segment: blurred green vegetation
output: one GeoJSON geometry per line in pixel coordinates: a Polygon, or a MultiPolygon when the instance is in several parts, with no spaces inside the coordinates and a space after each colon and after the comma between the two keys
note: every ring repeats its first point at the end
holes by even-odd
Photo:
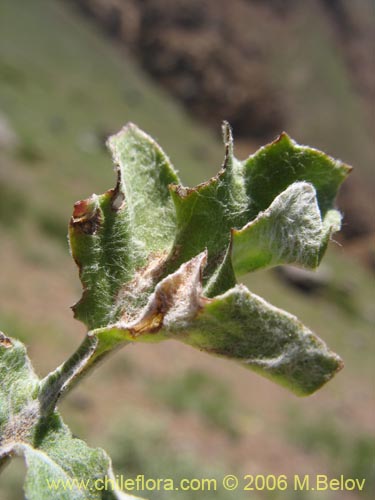
{"type": "Polygon", "coordinates": [[[4,480],[1,489],[0,487],[1,497],[2,500],[19,500],[23,498],[23,491],[22,486],[23,480],[26,470],[23,459],[21,458],[14,458],[6,467],[6,473],[2,473],[4,477],[6,474],[6,480],[4,480]]]}
{"type": "Polygon", "coordinates": [[[335,465],[333,467],[338,477],[342,473],[345,477],[366,479],[365,487],[363,491],[363,497],[372,498],[375,485],[375,469],[374,465],[375,449],[375,440],[371,434],[362,433],[360,429],[357,435],[350,434],[337,422],[329,414],[321,415],[313,420],[307,422],[305,417],[291,408],[288,412],[288,417],[286,426],[287,432],[290,438],[297,446],[302,448],[305,452],[319,456],[327,459],[335,465]]]}
{"type": "MultiPolygon", "coordinates": [[[[232,498],[237,498],[241,500],[248,497],[243,493],[236,493],[235,497],[221,488],[220,480],[226,475],[219,460],[217,464],[208,465],[188,449],[174,449],[168,439],[168,422],[156,421],[141,415],[132,414],[124,418],[111,435],[109,445],[112,451],[112,458],[117,474],[125,473],[126,477],[135,478],[139,475],[143,475],[147,478],[172,478],[177,483],[182,479],[211,478],[216,479],[219,486],[216,491],[203,491],[173,492],[173,498],[191,500],[199,499],[203,497],[209,499],[213,498],[221,500],[232,498]],[[127,432],[123,433],[126,427],[127,432]]],[[[151,496],[157,500],[167,500],[171,498],[171,492],[155,491],[151,496]]],[[[139,495],[150,496],[149,492],[139,492],[139,495]]]]}
{"type": "Polygon", "coordinates": [[[230,436],[234,438],[238,437],[238,430],[235,423],[235,416],[237,413],[237,401],[234,400],[230,387],[222,380],[218,380],[208,373],[196,370],[190,370],[185,373],[180,374],[174,379],[166,381],[162,379],[157,383],[153,379],[150,391],[151,395],[159,399],[177,413],[193,412],[201,416],[208,425],[212,425],[226,432],[230,436]]]}
{"type": "MultiPolygon", "coordinates": [[[[296,6],[296,21],[289,24],[287,29],[283,31],[277,45],[270,52],[273,56],[273,62],[271,66],[271,77],[279,86],[281,95],[289,109],[287,124],[289,134],[301,143],[315,144],[321,149],[355,167],[356,172],[360,171],[370,184],[374,187],[373,172],[373,143],[363,104],[354,89],[353,82],[338,46],[334,39],[328,20],[324,18],[317,2],[311,2],[307,7],[303,2],[296,6]],[[287,50],[279,50],[280,47],[287,47],[287,50]]],[[[373,9],[369,2],[364,1],[362,7],[364,11],[373,9]]],[[[360,11],[361,6],[357,5],[360,11]]]]}

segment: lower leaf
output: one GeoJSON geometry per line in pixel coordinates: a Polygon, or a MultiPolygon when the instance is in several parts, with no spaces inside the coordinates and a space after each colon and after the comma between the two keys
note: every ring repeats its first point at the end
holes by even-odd
{"type": "Polygon", "coordinates": [[[176,334],[176,338],[203,351],[235,360],[282,385],[299,395],[309,395],[328,382],[343,365],[341,358],[330,350],[325,343],[305,326],[294,316],[273,306],[258,296],[252,293],[244,285],[238,285],[224,294],[206,303],[186,332],[176,334]]]}
{"type": "Polygon", "coordinates": [[[207,352],[235,360],[301,395],[311,394],[327,382],[343,365],[342,360],[327,347],[325,343],[298,320],[295,316],[275,307],[251,292],[244,285],[238,285],[223,294],[211,299],[203,295],[201,277],[206,261],[206,252],[202,252],[159,283],[139,317],[132,322],[121,321],[113,325],[90,332],[98,337],[100,345],[106,345],[108,338],[116,339],[120,342],[130,341],[153,342],[173,338],[207,352]]]}
{"type": "Polygon", "coordinates": [[[71,432],[56,412],[43,416],[43,400],[40,382],[32,368],[23,344],[0,333],[0,464],[5,463],[14,455],[21,455],[25,457],[27,468],[25,484],[26,500],[135,500],[135,497],[114,490],[115,485],[110,458],[103,450],[90,448],[85,442],[72,436],[71,432]]]}

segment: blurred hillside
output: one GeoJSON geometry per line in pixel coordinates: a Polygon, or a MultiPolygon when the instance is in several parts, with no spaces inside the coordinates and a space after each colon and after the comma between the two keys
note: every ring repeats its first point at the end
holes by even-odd
{"type": "MultiPolygon", "coordinates": [[[[43,0],[1,0],[0,13],[0,329],[25,341],[38,373],[45,375],[72,352],[84,334],[84,327],[74,320],[68,306],[79,298],[81,290],[74,264],[68,254],[66,228],[74,201],[104,191],[115,184],[109,154],[103,146],[106,137],[131,119],[154,136],[170,156],[186,184],[195,184],[216,173],[223,159],[218,123],[222,117],[217,111],[215,132],[195,119],[195,107],[190,114],[179,97],[151,74],[134,48],[103,35],[102,29],[67,2],[43,0]]],[[[321,272],[323,286],[308,296],[288,287],[273,273],[255,273],[246,280],[248,286],[271,302],[296,314],[345,359],[345,369],[321,391],[309,399],[299,399],[239,366],[200,353],[173,342],[157,345],[135,345],[118,353],[61,404],[62,413],[76,435],[86,438],[91,444],[106,447],[113,456],[117,472],[131,474],[143,473],[152,477],[211,477],[234,473],[295,474],[322,473],[367,478],[365,493],[328,493],[324,499],[370,498],[375,479],[372,464],[374,454],[373,427],[374,400],[373,391],[373,281],[368,272],[347,253],[348,243],[341,247],[332,243],[321,272]]],[[[330,20],[320,3],[312,3],[317,10],[284,13],[280,1],[263,8],[260,2],[247,2],[253,7],[257,3],[260,17],[253,16],[254,41],[267,38],[266,28],[273,36],[272,50],[262,49],[268,61],[257,74],[266,70],[271,112],[279,121],[259,133],[238,129],[237,156],[244,157],[265,139],[271,139],[281,126],[298,140],[322,148],[354,165],[368,187],[371,183],[370,143],[366,99],[359,91],[330,20]]],[[[20,500],[21,465],[12,464],[0,478],[0,499],[20,500]]],[[[315,498],[314,493],[289,492],[258,495],[269,500],[285,499],[308,500],[315,498]]],[[[176,500],[203,498],[198,494],[181,495],[176,500]]],[[[218,491],[213,498],[227,500],[229,495],[218,491]]],[[[152,499],[171,499],[170,495],[155,494],[152,499]]],[[[366,199],[365,191],[359,186],[359,198],[366,199]]],[[[249,498],[238,491],[233,499],[249,498]]],[[[250,123],[255,123],[255,116],[248,111],[250,123]]],[[[257,112],[261,121],[263,101],[257,112]]]]}

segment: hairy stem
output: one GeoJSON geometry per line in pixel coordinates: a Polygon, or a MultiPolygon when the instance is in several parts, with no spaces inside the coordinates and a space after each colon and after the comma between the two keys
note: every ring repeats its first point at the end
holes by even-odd
{"type": "MultiPolygon", "coordinates": [[[[53,412],[58,400],[77,384],[76,383],[93,369],[110,351],[99,349],[99,341],[97,335],[91,335],[89,332],[75,352],[61,365],[52,372],[47,375],[41,382],[39,397],[41,415],[46,416],[53,412]]],[[[118,347],[123,347],[123,343],[118,347]]]]}

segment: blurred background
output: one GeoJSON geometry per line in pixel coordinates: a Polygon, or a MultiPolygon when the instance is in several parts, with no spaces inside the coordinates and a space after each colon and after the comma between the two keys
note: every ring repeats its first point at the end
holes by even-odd
{"type": "MultiPolygon", "coordinates": [[[[74,202],[112,187],[115,181],[105,139],[130,120],[154,136],[170,157],[185,184],[193,185],[217,173],[223,158],[219,124],[225,118],[233,125],[236,157],[243,159],[284,130],[300,143],[316,147],[356,167],[337,200],[344,217],[343,230],[332,243],[318,273],[299,274],[287,268],[252,274],[245,282],[249,288],[276,305],[294,313],[345,359],[345,369],[317,394],[301,400],[255,374],[229,362],[213,358],[172,341],[157,345],[134,345],[116,354],[63,402],[60,409],[76,435],[110,451],[117,473],[153,477],[222,477],[226,474],[325,474],[367,479],[364,493],[267,492],[251,494],[251,499],[308,499],[369,498],[375,486],[374,461],[374,281],[375,255],[371,240],[373,231],[375,182],[373,157],[374,105],[374,0],[230,0],[0,0],[0,330],[25,341],[37,372],[43,377],[75,349],[86,331],[68,309],[82,294],[76,268],[68,253],[67,226],[74,202]]],[[[0,478],[0,499],[21,500],[23,465],[15,461],[0,478]]],[[[245,499],[250,495],[220,491],[213,494],[195,492],[173,494],[174,499],[245,499]]],[[[147,494],[152,499],[172,499],[170,492],[147,494]]]]}

